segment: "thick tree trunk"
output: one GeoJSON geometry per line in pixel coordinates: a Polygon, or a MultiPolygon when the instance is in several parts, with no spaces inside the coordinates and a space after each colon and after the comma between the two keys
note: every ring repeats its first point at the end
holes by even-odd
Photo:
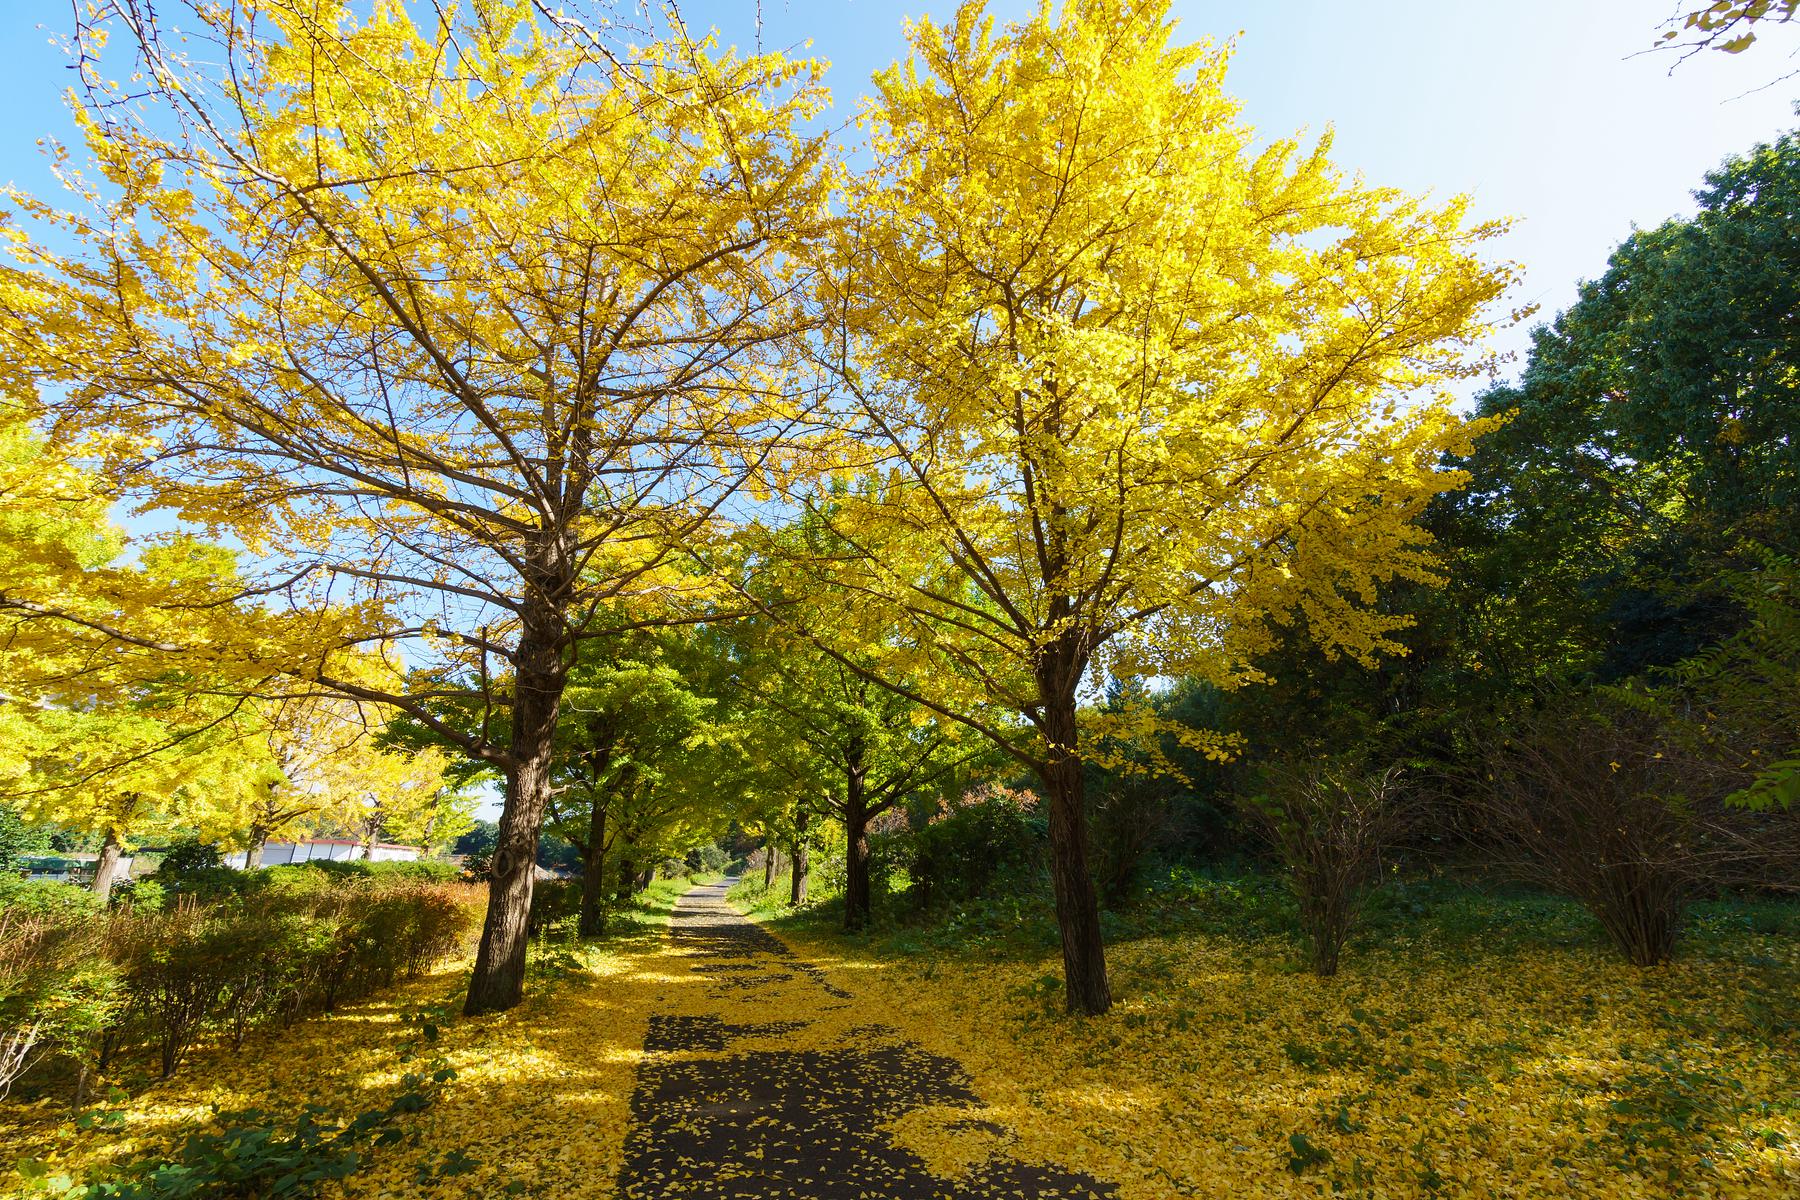
{"type": "Polygon", "coordinates": [[[1110,1009],[1111,999],[1095,891],[1087,863],[1083,765],[1078,751],[1074,688],[1043,689],[1046,700],[1043,716],[1046,753],[1044,779],[1049,795],[1050,866],[1065,967],[1066,1000],[1068,1011],[1098,1015],[1110,1009]]]}
{"type": "Polygon", "coordinates": [[[846,753],[846,786],[844,816],[846,835],[846,880],[844,926],[847,931],[856,932],[866,927],[872,912],[868,827],[869,820],[862,747],[859,739],[853,739],[846,753]]]}
{"type": "Polygon", "coordinates": [[[605,930],[604,883],[607,805],[596,799],[591,814],[587,845],[584,850],[581,906],[578,927],[578,935],[586,937],[600,936],[605,930]]]}
{"type": "Polygon", "coordinates": [[[555,626],[539,613],[539,621],[528,621],[518,647],[510,748],[503,809],[492,859],[487,913],[464,1011],[468,1015],[505,1010],[518,1004],[523,997],[529,916],[540,830],[550,795],[553,741],[566,674],[559,645],[543,632],[555,626]]]}
{"type": "Polygon", "coordinates": [[[267,832],[258,827],[253,827],[249,844],[246,849],[245,870],[252,871],[260,869],[268,837],[267,832]]]}
{"type": "Polygon", "coordinates": [[[122,846],[115,830],[109,827],[106,832],[96,867],[95,875],[91,887],[94,892],[104,897],[109,896],[112,888],[122,854],[122,846]]]}
{"type": "Polygon", "coordinates": [[[792,869],[790,887],[790,905],[797,906],[805,901],[807,893],[809,858],[805,835],[808,822],[808,814],[804,808],[796,814],[795,825],[796,831],[792,846],[792,869]]]}

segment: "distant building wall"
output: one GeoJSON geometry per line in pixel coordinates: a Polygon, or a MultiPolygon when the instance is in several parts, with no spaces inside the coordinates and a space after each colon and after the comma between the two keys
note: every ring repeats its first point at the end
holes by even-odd
{"type": "MultiPolygon", "coordinates": [[[[270,842],[265,844],[261,860],[262,867],[294,864],[317,860],[348,861],[361,860],[364,856],[362,843],[347,839],[313,839],[299,842],[270,842]]],[[[417,847],[378,843],[372,849],[371,861],[415,861],[422,852],[417,847]]],[[[224,857],[225,866],[244,870],[248,852],[240,851],[224,857]]]]}

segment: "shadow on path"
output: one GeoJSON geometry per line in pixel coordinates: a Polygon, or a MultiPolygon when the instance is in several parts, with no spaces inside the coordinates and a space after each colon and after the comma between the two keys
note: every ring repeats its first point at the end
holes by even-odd
{"type": "MultiPolygon", "coordinates": [[[[895,1143],[888,1128],[896,1119],[926,1106],[975,1109],[979,1102],[961,1068],[878,1025],[853,1025],[831,1032],[854,1012],[854,998],[724,901],[729,882],[693,889],[677,903],[670,936],[718,1003],[719,1015],[653,1015],[644,1046],[649,1055],[637,1074],[619,1192],[630,1200],[742,1200],[783,1197],[811,1200],[1016,1200],[1097,1200],[1115,1195],[1111,1184],[995,1154],[954,1179],[935,1176],[919,1156],[895,1143]]],[[[949,1126],[992,1141],[998,1127],[972,1119],[949,1126]]]]}

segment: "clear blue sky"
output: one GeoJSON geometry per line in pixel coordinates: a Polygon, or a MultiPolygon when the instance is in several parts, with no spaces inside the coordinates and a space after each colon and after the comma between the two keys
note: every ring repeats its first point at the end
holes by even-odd
{"type": "MultiPolygon", "coordinates": [[[[1340,0],[1175,0],[1183,37],[1239,38],[1229,84],[1253,124],[1268,137],[1336,126],[1336,159],[1375,181],[1439,193],[1472,192],[1479,213],[1519,218],[1499,252],[1525,265],[1519,300],[1541,303],[1546,317],[1572,300],[1577,281],[1600,274],[1611,248],[1636,225],[1651,225],[1692,208],[1690,192],[1722,158],[1799,123],[1792,110],[1800,79],[1742,95],[1790,70],[1800,30],[1776,28],[1745,56],[1697,55],[1671,73],[1672,55],[1631,56],[1652,42],[1659,19],[1675,9],[1675,0],[1389,0],[1381,4],[1348,4],[1340,0]]],[[[67,25],[68,0],[0,0],[0,177],[44,194],[54,188],[35,143],[44,134],[66,136],[69,126],[58,99],[71,74],[49,38],[67,25]]],[[[832,61],[830,77],[840,111],[850,113],[873,71],[901,54],[903,16],[949,13],[951,0],[762,0],[762,41],[768,49],[812,41],[812,53],[832,61]]],[[[756,39],[756,0],[686,0],[682,8],[694,26],[718,25],[726,40],[748,47],[756,39]]],[[[993,0],[1002,19],[1029,11],[1027,0],[993,0]]],[[[1524,347],[1523,329],[1500,338],[1509,350],[1524,347]]]]}

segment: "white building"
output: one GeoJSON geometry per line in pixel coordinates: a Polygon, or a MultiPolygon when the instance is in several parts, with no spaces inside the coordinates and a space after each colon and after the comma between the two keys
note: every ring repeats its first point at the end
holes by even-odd
{"type": "MultiPolygon", "coordinates": [[[[364,844],[358,840],[317,838],[298,842],[271,841],[264,845],[260,865],[266,867],[299,863],[315,860],[350,861],[364,859],[364,844]]],[[[376,842],[368,857],[373,861],[415,861],[422,855],[418,847],[376,842]]],[[[222,858],[225,866],[243,870],[247,861],[247,851],[239,851],[222,858]]]]}

